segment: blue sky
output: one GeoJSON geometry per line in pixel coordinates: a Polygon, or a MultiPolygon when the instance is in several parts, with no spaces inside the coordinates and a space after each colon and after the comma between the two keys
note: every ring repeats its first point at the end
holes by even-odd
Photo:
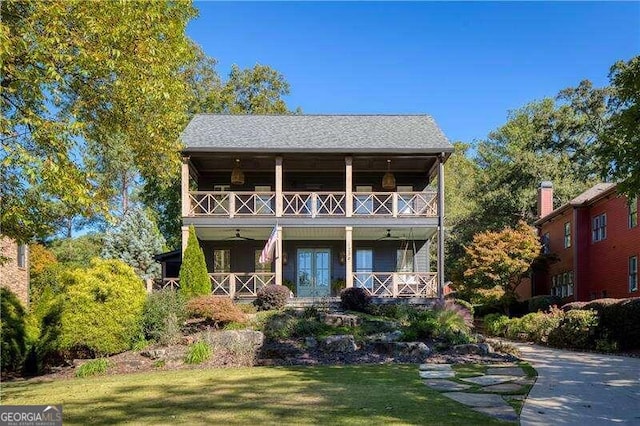
{"type": "Polygon", "coordinates": [[[555,95],[563,88],[576,85],[583,79],[590,79],[597,85],[606,85],[609,67],[617,60],[630,58],[640,54],[640,2],[614,3],[541,2],[537,3],[420,3],[376,2],[372,3],[316,2],[253,3],[195,2],[201,15],[190,23],[187,34],[218,60],[219,74],[226,75],[233,63],[248,68],[257,62],[269,65],[284,74],[292,88],[287,101],[291,108],[302,107],[304,113],[426,113],[433,116],[450,139],[470,142],[486,137],[487,133],[505,122],[508,111],[533,100],[555,95]]]}

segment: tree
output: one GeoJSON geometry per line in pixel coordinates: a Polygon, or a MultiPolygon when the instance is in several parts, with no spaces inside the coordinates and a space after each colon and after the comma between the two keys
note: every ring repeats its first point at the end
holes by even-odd
{"type": "Polygon", "coordinates": [[[532,263],[538,256],[542,248],[534,229],[521,220],[514,228],[507,227],[500,231],[494,232],[489,231],[476,234],[471,245],[465,248],[468,266],[464,274],[466,278],[465,287],[472,290],[488,290],[497,289],[503,296],[503,301],[508,302],[516,299],[516,290],[520,283],[522,277],[529,269],[532,263]]]}
{"type": "Polygon", "coordinates": [[[627,62],[621,61],[616,62],[611,68],[609,78],[611,82],[612,94],[608,104],[608,109],[611,116],[603,132],[601,144],[598,148],[598,153],[604,176],[610,176],[619,183],[618,189],[630,197],[640,194],[640,56],[636,56],[627,62]]]}
{"type": "Polygon", "coordinates": [[[66,238],[55,240],[51,243],[51,250],[57,259],[59,263],[68,268],[84,268],[88,267],[92,258],[100,256],[104,241],[104,234],[98,233],[92,233],[74,238],[66,238]]]}
{"type": "Polygon", "coordinates": [[[128,211],[117,226],[106,233],[103,248],[101,254],[104,259],[117,259],[132,267],[138,276],[144,280],[160,277],[161,273],[160,264],[154,259],[155,255],[162,252],[165,242],[154,223],[143,210],[134,209],[128,211]]]}
{"type": "Polygon", "coordinates": [[[211,282],[208,273],[203,251],[200,246],[194,228],[192,224],[189,228],[189,235],[187,245],[184,254],[179,274],[181,290],[188,299],[202,295],[207,295],[211,293],[211,282]]]}
{"type": "Polygon", "coordinates": [[[81,158],[88,145],[96,144],[105,161],[113,164],[122,157],[113,155],[108,137],[115,134],[127,148],[132,162],[143,177],[154,176],[167,179],[171,165],[178,164],[178,134],[186,123],[190,92],[183,71],[193,58],[193,45],[185,35],[186,24],[197,13],[188,1],[156,2],[107,2],[96,8],[94,3],[81,1],[47,2],[26,0],[1,3],[2,23],[0,30],[0,94],[2,113],[0,124],[3,148],[1,162],[3,208],[0,216],[4,233],[21,241],[51,234],[60,219],[80,215],[107,214],[110,189],[102,186],[96,169],[81,158]]]}

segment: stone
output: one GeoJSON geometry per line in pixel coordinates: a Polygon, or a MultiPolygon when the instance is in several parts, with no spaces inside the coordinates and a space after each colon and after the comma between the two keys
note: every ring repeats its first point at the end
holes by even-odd
{"type": "Polygon", "coordinates": [[[487,374],[492,375],[499,375],[520,376],[526,376],[526,373],[519,367],[505,367],[499,368],[491,367],[487,369],[487,374]]]}
{"type": "Polygon", "coordinates": [[[142,356],[155,360],[163,358],[166,356],[166,350],[162,349],[148,349],[150,350],[145,350],[140,353],[142,356]]]}
{"type": "Polygon", "coordinates": [[[493,348],[492,347],[489,343],[484,342],[482,343],[478,343],[477,345],[480,349],[483,355],[486,355],[494,352],[493,348]]]}
{"type": "Polygon", "coordinates": [[[512,383],[498,383],[500,384],[491,385],[483,387],[482,390],[484,392],[518,392],[522,388],[522,384],[512,383]]]}
{"type": "Polygon", "coordinates": [[[486,375],[482,376],[464,378],[461,378],[462,381],[477,384],[481,386],[488,386],[512,381],[517,378],[512,376],[496,375],[486,375]]]}
{"type": "Polygon", "coordinates": [[[459,391],[466,390],[472,386],[444,379],[427,379],[423,381],[425,385],[435,390],[442,391],[459,391]]]}
{"type": "Polygon", "coordinates": [[[263,333],[259,331],[249,330],[222,330],[224,331],[211,332],[205,333],[203,337],[212,346],[214,350],[219,349],[229,349],[241,347],[251,348],[252,350],[256,351],[263,346],[265,338],[263,333]]]}
{"type": "Polygon", "coordinates": [[[428,370],[426,371],[419,371],[420,378],[425,379],[442,379],[451,378],[455,377],[455,372],[452,370],[428,370]]]}
{"type": "Polygon", "coordinates": [[[500,407],[509,406],[506,402],[500,395],[494,394],[465,393],[465,392],[452,392],[448,393],[443,393],[443,395],[458,402],[471,407],[500,407]]]}
{"type": "Polygon", "coordinates": [[[477,407],[473,408],[473,410],[490,416],[502,420],[512,422],[517,422],[519,418],[513,407],[507,404],[503,406],[487,407],[477,407]]]}
{"type": "Polygon", "coordinates": [[[398,341],[402,337],[402,333],[399,329],[388,333],[379,333],[371,336],[370,335],[368,339],[373,342],[390,343],[398,341]]]}
{"type": "Polygon", "coordinates": [[[431,350],[425,343],[421,342],[395,342],[395,351],[400,354],[415,357],[426,358],[431,354],[431,350]]]}
{"type": "Polygon", "coordinates": [[[308,348],[316,348],[318,344],[318,342],[315,338],[311,336],[307,336],[306,338],[305,336],[305,346],[308,348]]]}
{"type": "Polygon", "coordinates": [[[422,364],[419,366],[419,370],[423,371],[434,370],[444,370],[451,371],[452,369],[451,364],[438,364],[434,363],[432,364],[422,364]]]}
{"type": "Polygon", "coordinates": [[[354,335],[335,335],[327,337],[324,341],[324,349],[329,352],[344,353],[350,353],[354,352],[358,349],[355,343],[354,335]]]}
{"type": "Polygon", "coordinates": [[[361,324],[361,320],[358,316],[354,315],[342,314],[325,314],[323,320],[325,324],[338,327],[340,326],[353,327],[359,326],[361,324]]]}
{"type": "Polygon", "coordinates": [[[457,345],[452,348],[454,353],[463,355],[472,354],[481,355],[485,354],[485,353],[481,347],[477,344],[460,344],[462,345],[457,345]]]}

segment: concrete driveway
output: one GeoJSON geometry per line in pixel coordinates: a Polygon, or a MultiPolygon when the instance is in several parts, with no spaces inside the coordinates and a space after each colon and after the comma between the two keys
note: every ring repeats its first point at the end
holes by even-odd
{"type": "Polygon", "coordinates": [[[532,345],[516,343],[524,359],[534,366],[539,375],[536,382],[524,404],[520,419],[522,425],[592,425],[617,423],[636,424],[640,425],[640,359],[636,358],[567,351],[532,345]]]}

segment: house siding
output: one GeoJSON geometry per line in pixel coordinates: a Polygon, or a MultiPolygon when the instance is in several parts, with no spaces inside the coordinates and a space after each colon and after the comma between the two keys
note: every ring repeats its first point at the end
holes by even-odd
{"type": "Polygon", "coordinates": [[[7,288],[15,294],[25,307],[29,305],[29,253],[28,246],[25,246],[25,267],[18,266],[18,244],[13,240],[7,237],[0,236],[0,255],[4,258],[5,262],[0,262],[0,287],[7,288]]]}

